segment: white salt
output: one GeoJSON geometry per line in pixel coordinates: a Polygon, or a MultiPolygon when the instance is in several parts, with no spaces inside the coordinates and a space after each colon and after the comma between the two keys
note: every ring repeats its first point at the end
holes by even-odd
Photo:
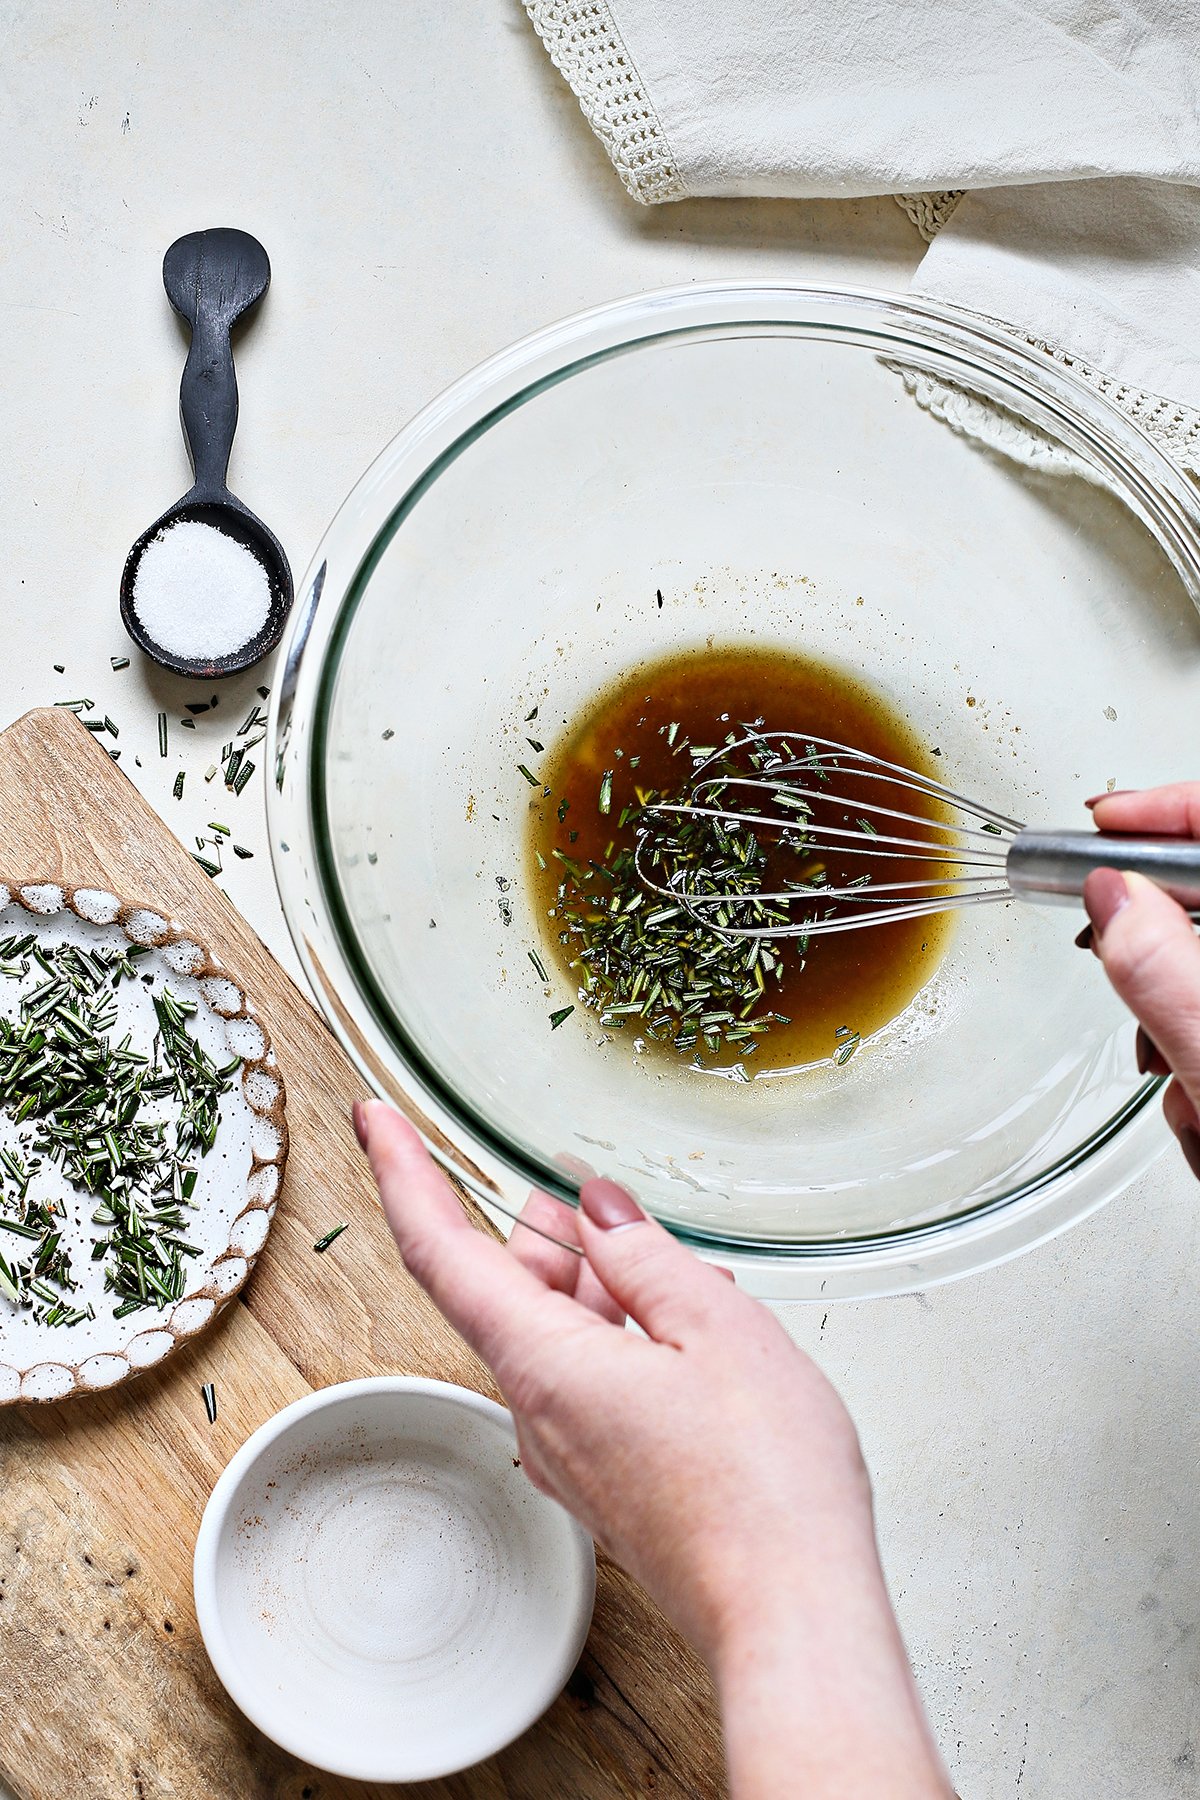
{"type": "Polygon", "coordinates": [[[149,542],[138,564],[133,589],[133,609],[150,641],[180,660],[213,661],[236,653],[260,632],[268,619],[271,597],[267,572],[252,551],[219,529],[196,520],[182,520],[166,527],[149,542]]]}

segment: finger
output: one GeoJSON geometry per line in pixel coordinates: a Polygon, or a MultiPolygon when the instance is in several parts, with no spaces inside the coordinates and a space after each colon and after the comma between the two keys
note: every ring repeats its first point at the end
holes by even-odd
{"type": "Polygon", "coordinates": [[[546,1303],[555,1297],[497,1241],[474,1227],[412,1126],[382,1102],[371,1101],[361,1108],[364,1143],[377,1181],[384,1210],[406,1266],[451,1323],[502,1379],[501,1366],[542,1334],[546,1303]]]}
{"type": "Polygon", "coordinates": [[[653,1340],[679,1345],[739,1304],[736,1288],[674,1239],[664,1228],[649,1218],[634,1199],[616,1183],[600,1178],[582,1184],[579,1229],[588,1260],[610,1295],[653,1340]]]}
{"type": "Polygon", "coordinates": [[[1184,782],[1141,791],[1133,790],[1098,796],[1084,803],[1092,810],[1098,830],[1125,833],[1142,832],[1200,838],[1200,782],[1184,782]]]}
{"type": "Polygon", "coordinates": [[[514,1229],[508,1244],[512,1255],[549,1287],[572,1297],[581,1305],[609,1323],[624,1326],[625,1315],[603,1286],[579,1248],[570,1250],[567,1244],[579,1245],[576,1209],[537,1189],[532,1192],[515,1225],[532,1229],[514,1229]]]}
{"type": "Polygon", "coordinates": [[[1190,1099],[1177,1081],[1172,1081],[1167,1090],[1164,1100],[1164,1111],[1167,1121],[1177,1138],[1181,1150],[1193,1174],[1200,1180],[1200,1116],[1190,1099]]]}
{"type": "Polygon", "coordinates": [[[1164,1077],[1170,1075],[1171,1071],[1169,1064],[1143,1027],[1139,1025],[1135,1042],[1135,1054],[1139,1073],[1156,1077],[1164,1077]]]}
{"type": "Polygon", "coordinates": [[[548,1287],[573,1295],[582,1261],[574,1208],[542,1191],[534,1189],[519,1214],[509,1241],[509,1249],[513,1257],[548,1287]]]}
{"type": "Polygon", "coordinates": [[[575,1298],[577,1302],[607,1322],[623,1327],[626,1322],[626,1312],[617,1299],[607,1290],[600,1276],[585,1257],[580,1268],[575,1289],[575,1298]]]}
{"type": "Polygon", "coordinates": [[[1183,1132],[1190,1130],[1200,1136],[1200,1114],[1180,1083],[1174,1079],[1168,1086],[1164,1095],[1163,1108],[1168,1125],[1177,1138],[1181,1138],[1183,1132]]]}
{"type": "Polygon", "coordinates": [[[1200,1099],[1200,942],[1188,917],[1172,899],[1147,879],[1131,872],[1102,869],[1090,874],[1084,886],[1084,900],[1094,928],[1097,952],[1116,991],[1136,1016],[1193,1101],[1200,1099]]]}

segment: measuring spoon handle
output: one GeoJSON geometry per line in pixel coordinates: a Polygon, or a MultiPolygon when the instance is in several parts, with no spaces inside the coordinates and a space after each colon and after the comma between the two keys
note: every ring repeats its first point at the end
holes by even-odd
{"type": "Polygon", "coordinates": [[[228,464],[238,417],[238,391],[231,342],[232,327],[260,300],[270,282],[270,264],[263,246],[249,234],[234,229],[220,228],[190,234],[173,243],[164,257],[163,280],[170,302],[191,327],[191,340],[180,386],[180,411],[182,428],[195,475],[194,499],[217,499],[225,497],[228,464]]]}

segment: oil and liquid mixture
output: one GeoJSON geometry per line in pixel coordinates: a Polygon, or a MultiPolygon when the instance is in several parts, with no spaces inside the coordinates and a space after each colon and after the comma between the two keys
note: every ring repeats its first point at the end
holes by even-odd
{"type": "MultiPolygon", "coordinates": [[[[572,1029],[583,1023],[659,1063],[729,1070],[741,1064],[746,1077],[852,1056],[860,1044],[901,1012],[934,972],[949,936],[949,915],[936,915],[841,933],[767,940],[752,969],[747,940],[730,941],[690,917],[653,925],[666,909],[648,894],[630,915],[650,932],[633,940],[622,925],[626,970],[646,945],[647,973],[614,996],[583,979],[613,937],[609,913],[632,901],[637,883],[630,862],[648,798],[679,799],[691,778],[695,749],[718,746],[746,730],[785,731],[799,747],[809,732],[937,778],[938,764],[888,702],[830,664],[778,650],[731,647],[685,653],[641,666],[609,686],[537,756],[537,795],[530,796],[527,871],[544,931],[542,954],[551,987],[577,1014],[560,1020],[572,1029]],[[687,984],[675,976],[678,944],[686,944],[687,984]],[[691,993],[694,982],[703,997],[680,1008],[678,995],[691,993]],[[735,953],[737,974],[733,988],[722,980],[735,953]],[[675,986],[655,984],[665,962],[675,986]]],[[[864,862],[830,853],[823,855],[824,878],[834,885],[860,876],[864,862]]],[[[838,774],[838,799],[879,798],[849,770],[838,774]]],[[[768,892],[785,879],[778,850],[767,847],[760,886],[768,892]]],[[[539,751],[554,725],[546,706],[523,728],[539,751]]],[[[937,821],[936,803],[912,796],[909,809],[937,821]]],[[[920,870],[896,863],[889,881],[920,870]]]]}

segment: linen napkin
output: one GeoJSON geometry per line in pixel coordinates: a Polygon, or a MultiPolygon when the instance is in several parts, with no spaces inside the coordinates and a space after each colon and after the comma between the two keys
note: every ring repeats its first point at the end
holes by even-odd
{"type": "Polygon", "coordinates": [[[633,197],[647,204],[696,196],[895,196],[930,244],[912,285],[917,293],[971,309],[1005,325],[1105,393],[1189,470],[1200,477],[1200,0],[827,0],[819,7],[800,0],[524,0],[531,20],[633,197]]]}

